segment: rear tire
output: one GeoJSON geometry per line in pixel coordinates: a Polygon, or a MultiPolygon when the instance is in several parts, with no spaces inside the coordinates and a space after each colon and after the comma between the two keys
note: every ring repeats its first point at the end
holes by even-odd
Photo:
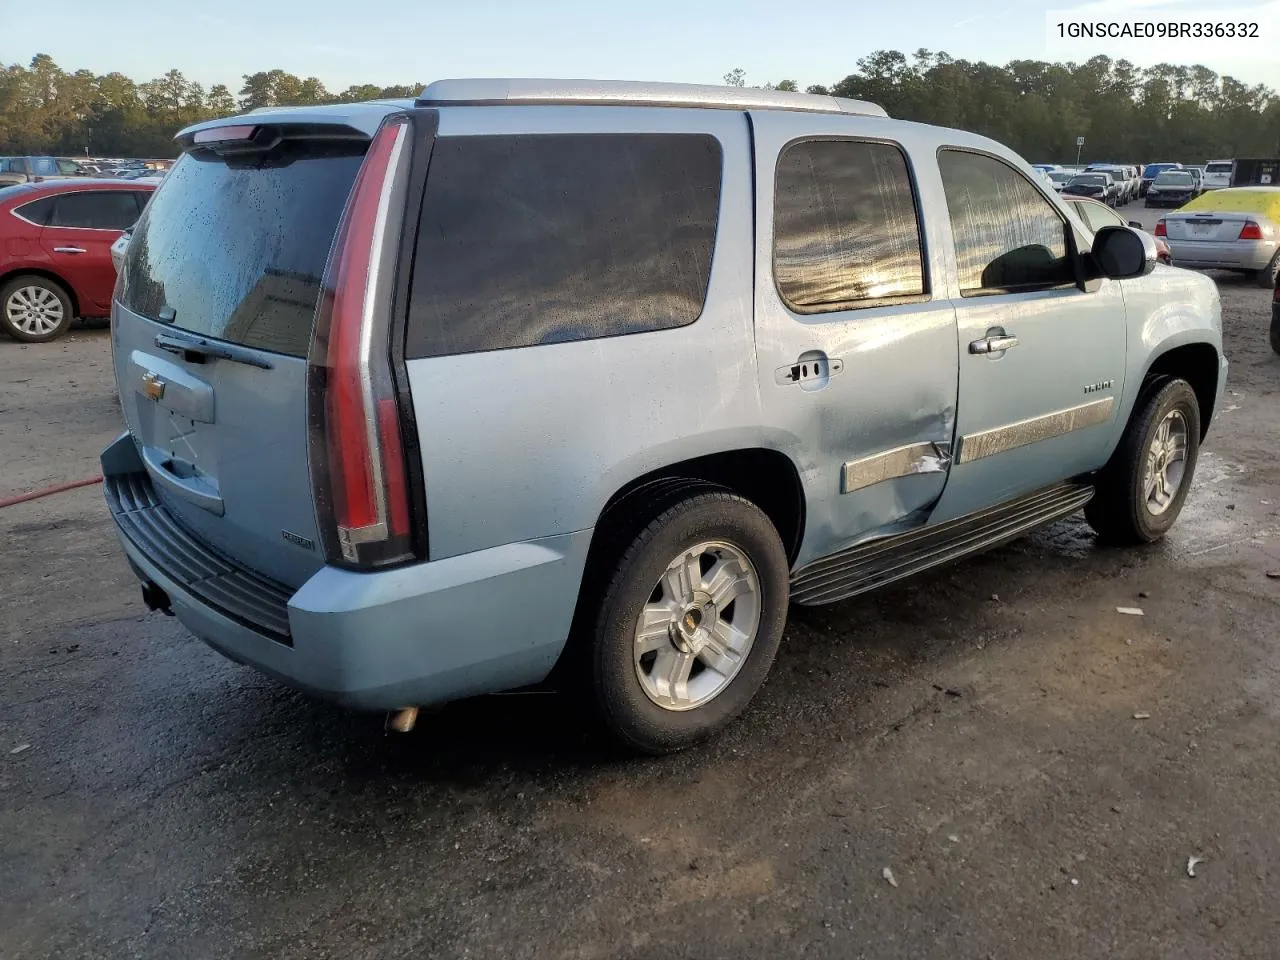
{"type": "Polygon", "coordinates": [[[52,341],[66,333],[74,318],[74,310],[69,293],[60,283],[40,275],[20,275],[12,278],[0,287],[0,329],[14,339],[26,343],[40,343],[52,341]]]}
{"type": "Polygon", "coordinates": [[[751,502],[727,491],[705,489],[668,506],[641,530],[615,564],[607,586],[590,611],[587,653],[595,705],[608,730],[630,749],[657,755],[683,749],[720,731],[744,709],[766,679],[785,626],[789,591],[788,561],[780,537],[767,516],[751,502]]]}
{"type": "Polygon", "coordinates": [[[1273,309],[1270,327],[1270,343],[1272,348],[1275,353],[1280,354],[1280,306],[1273,309]]]}
{"type": "Polygon", "coordinates": [[[1176,521],[1191,485],[1198,456],[1200,433],[1200,412],[1195,392],[1184,379],[1171,379],[1141,397],[1115,453],[1097,479],[1095,495],[1085,508],[1086,519],[1102,540],[1118,544],[1152,543],[1160,539],[1176,521]]]}
{"type": "Polygon", "coordinates": [[[1277,284],[1277,278],[1280,277],[1280,251],[1276,252],[1268,266],[1256,272],[1255,281],[1258,286],[1267,289],[1274,289],[1277,284]]]}

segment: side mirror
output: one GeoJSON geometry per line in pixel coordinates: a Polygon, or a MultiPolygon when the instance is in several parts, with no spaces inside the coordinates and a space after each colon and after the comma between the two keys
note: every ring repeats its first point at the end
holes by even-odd
{"type": "Polygon", "coordinates": [[[1143,224],[1137,221],[1132,221],[1132,220],[1128,222],[1128,227],[1133,229],[1140,230],[1144,229],[1143,224]]]}
{"type": "Polygon", "coordinates": [[[1099,276],[1120,280],[1144,276],[1152,272],[1158,260],[1158,253],[1153,236],[1124,227],[1108,226],[1102,228],[1096,233],[1092,249],[1092,259],[1099,276]]]}

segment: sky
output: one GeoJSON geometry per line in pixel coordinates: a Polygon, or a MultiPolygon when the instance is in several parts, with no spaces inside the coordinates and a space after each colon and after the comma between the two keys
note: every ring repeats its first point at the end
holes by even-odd
{"type": "Polygon", "coordinates": [[[491,0],[396,2],[381,0],[183,0],[146,5],[143,13],[101,0],[59,0],[56,31],[46,5],[25,0],[0,0],[0,63],[26,63],[37,53],[48,53],[65,69],[87,68],[99,74],[116,70],[142,82],[175,68],[207,87],[223,82],[237,94],[244,74],[275,68],[320,79],[332,91],[363,82],[385,85],[467,76],[525,76],[718,83],[732,67],[744,68],[749,86],[791,78],[801,85],[832,84],[855,70],[858,58],[876,49],[945,50],[954,57],[1003,64],[1013,59],[1084,60],[1099,52],[1141,64],[1201,62],[1220,73],[1280,89],[1280,57],[1265,55],[1280,48],[1280,0],[1110,0],[1087,7],[1069,0],[809,0],[795,4],[770,0],[491,0]],[[1119,20],[1208,16],[1259,21],[1260,42],[1050,41],[1047,13],[1072,8],[1088,19],[1119,20]]]}

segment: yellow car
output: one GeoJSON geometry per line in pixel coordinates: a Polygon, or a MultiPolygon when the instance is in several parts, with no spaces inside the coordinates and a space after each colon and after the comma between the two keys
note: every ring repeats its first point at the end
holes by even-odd
{"type": "Polygon", "coordinates": [[[1280,268],[1280,186],[1254,186],[1214,190],[1201,195],[1157,223],[1155,234],[1166,238],[1174,264],[1185,267],[1227,269],[1253,274],[1259,285],[1268,288],[1275,286],[1280,268]]]}

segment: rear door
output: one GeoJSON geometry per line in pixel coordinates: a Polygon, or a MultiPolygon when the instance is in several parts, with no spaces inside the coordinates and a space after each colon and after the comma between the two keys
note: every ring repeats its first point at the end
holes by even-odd
{"type": "Polygon", "coordinates": [[[863,117],[754,113],[757,210],[755,302],[759,387],[765,428],[800,441],[788,451],[796,461],[806,494],[805,540],[797,564],[834,552],[861,539],[924,523],[947,482],[955,424],[957,375],[955,310],[939,280],[945,276],[926,231],[923,212],[942,203],[935,171],[920,177],[919,158],[932,165],[933,141],[900,123],[863,117]]]}
{"type": "Polygon", "coordinates": [[[315,128],[280,126],[281,139],[269,148],[220,153],[198,146],[182,157],[153,196],[127,247],[114,310],[115,366],[124,415],[160,497],[179,523],[232,559],[287,585],[298,586],[323,564],[308,469],[306,403],[308,348],[325,266],[342,211],[369,142],[343,126],[343,139],[327,139],[315,128]],[[195,339],[219,348],[212,353],[183,351],[195,339]]]}
{"type": "Polygon", "coordinates": [[[41,232],[41,246],[57,272],[70,283],[78,296],[81,315],[104,316],[109,312],[115,273],[110,254],[111,244],[138,219],[140,208],[134,192],[121,190],[88,190],[57,194],[46,225],[41,232]]]}

